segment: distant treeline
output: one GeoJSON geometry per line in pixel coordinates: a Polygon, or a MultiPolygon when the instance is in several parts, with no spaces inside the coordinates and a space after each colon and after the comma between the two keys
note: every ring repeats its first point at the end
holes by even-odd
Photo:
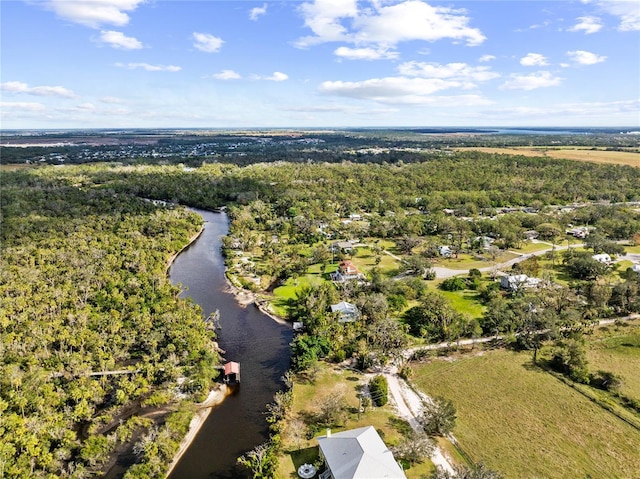
{"type": "MultiPolygon", "coordinates": [[[[640,144],[639,136],[593,130],[582,133],[533,134],[494,134],[492,130],[464,129],[390,129],[386,130],[360,129],[319,132],[253,132],[209,134],[172,134],[168,132],[116,134],[75,134],[34,136],[34,143],[49,140],[71,143],[62,146],[0,147],[0,164],[25,163],[69,164],[117,161],[128,164],[141,163],[182,163],[198,167],[203,161],[235,164],[243,166],[255,163],[284,161],[295,162],[336,162],[349,161],[362,163],[371,162],[377,163],[422,162],[436,152],[450,152],[450,148],[479,146],[488,147],[542,146],[561,145],[615,149],[638,148],[640,144]]],[[[3,135],[3,142],[23,141],[25,137],[3,135]]]]}

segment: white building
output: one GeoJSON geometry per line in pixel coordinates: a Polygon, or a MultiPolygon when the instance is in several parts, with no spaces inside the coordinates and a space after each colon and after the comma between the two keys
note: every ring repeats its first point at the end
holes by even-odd
{"type": "Polygon", "coordinates": [[[529,277],[523,273],[518,275],[506,275],[501,277],[500,282],[502,288],[511,291],[517,291],[522,288],[531,288],[536,287],[540,284],[541,280],[539,278],[529,277]]]}
{"type": "Polygon", "coordinates": [[[404,472],[373,426],[359,428],[333,434],[327,429],[327,435],[318,437],[320,453],[326,465],[327,469],[319,475],[319,479],[406,479],[404,472]]]}
{"type": "Polygon", "coordinates": [[[610,255],[606,253],[600,253],[602,254],[597,254],[592,256],[592,259],[604,264],[610,264],[612,261],[610,255]]]}

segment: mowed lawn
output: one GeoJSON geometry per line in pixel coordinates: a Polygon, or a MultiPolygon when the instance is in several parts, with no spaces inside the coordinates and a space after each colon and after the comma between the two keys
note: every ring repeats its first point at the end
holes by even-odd
{"type": "Polygon", "coordinates": [[[414,385],[431,396],[443,396],[452,400],[459,412],[454,434],[461,446],[476,462],[480,461],[510,478],[640,478],[640,431],[615,417],[551,375],[531,366],[531,354],[499,350],[453,360],[434,360],[429,363],[415,364],[414,385]]]}

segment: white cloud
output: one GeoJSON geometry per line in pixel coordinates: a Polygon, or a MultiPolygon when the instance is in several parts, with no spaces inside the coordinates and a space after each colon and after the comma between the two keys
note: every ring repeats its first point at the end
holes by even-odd
{"type": "Polygon", "coordinates": [[[358,82],[330,81],[323,82],[319,89],[321,93],[345,97],[371,100],[383,103],[394,103],[409,104],[424,103],[430,101],[427,97],[436,92],[447,89],[465,87],[464,83],[456,80],[450,80],[439,78],[418,78],[396,77],[386,77],[370,79],[358,82]]]}
{"type": "Polygon", "coordinates": [[[340,23],[340,19],[345,18],[354,18],[358,13],[357,0],[316,0],[313,2],[306,2],[301,5],[299,9],[304,19],[305,26],[311,29],[315,36],[305,37],[298,40],[297,45],[303,48],[315,44],[334,41],[345,41],[349,36],[346,28],[340,23]]]}
{"type": "Polygon", "coordinates": [[[541,29],[549,27],[553,23],[552,21],[547,19],[548,20],[546,20],[539,24],[533,24],[525,28],[520,28],[514,30],[517,32],[525,32],[530,30],[534,30],[541,29]]]}
{"type": "Polygon", "coordinates": [[[87,112],[96,110],[96,106],[94,104],[90,103],[87,102],[87,103],[80,104],[76,106],[76,109],[79,111],[87,111],[87,112]]]}
{"type": "Polygon", "coordinates": [[[267,10],[267,5],[266,3],[261,7],[255,7],[250,10],[249,17],[251,20],[255,21],[261,16],[266,14],[267,10]]]}
{"type": "Polygon", "coordinates": [[[70,90],[61,86],[43,86],[31,87],[26,83],[18,81],[8,81],[0,84],[0,90],[15,93],[21,93],[39,96],[56,96],[66,98],[75,98],[76,95],[70,90]]]}
{"type": "Polygon", "coordinates": [[[278,82],[285,81],[289,78],[287,74],[280,72],[275,71],[271,76],[265,77],[262,79],[266,80],[278,82]]]}
{"type": "Polygon", "coordinates": [[[554,77],[549,71],[540,71],[538,72],[526,75],[512,74],[509,79],[500,87],[503,89],[511,89],[532,90],[546,87],[557,86],[561,83],[563,79],[559,77],[554,77]]]}
{"type": "Polygon", "coordinates": [[[621,20],[617,30],[624,31],[640,31],[640,9],[637,0],[596,0],[594,3],[598,6],[600,10],[610,15],[618,17],[621,20]]]}
{"type": "Polygon", "coordinates": [[[370,38],[377,42],[390,44],[394,44],[402,41],[423,40],[432,42],[445,38],[451,38],[457,40],[466,40],[468,45],[478,45],[486,39],[478,29],[468,27],[469,18],[463,15],[461,10],[444,7],[434,7],[418,0],[409,0],[402,3],[379,8],[377,15],[365,14],[358,17],[354,22],[358,30],[356,37],[359,41],[369,41],[370,38]]]}
{"type": "Polygon", "coordinates": [[[240,79],[241,77],[238,73],[232,70],[224,70],[212,76],[215,77],[213,78],[220,80],[231,80],[240,79]]]}
{"type": "Polygon", "coordinates": [[[409,77],[436,78],[443,78],[454,79],[465,82],[483,82],[500,77],[498,73],[491,71],[490,67],[484,66],[472,66],[465,63],[451,63],[444,65],[436,63],[427,63],[412,61],[401,64],[398,68],[398,71],[401,75],[409,77]]]}
{"type": "Polygon", "coordinates": [[[343,46],[338,48],[334,52],[334,54],[339,57],[351,60],[369,60],[390,59],[394,59],[398,58],[399,54],[397,51],[390,51],[385,49],[363,48],[351,48],[343,46]]]}
{"type": "Polygon", "coordinates": [[[595,33],[602,29],[603,26],[600,18],[591,16],[584,16],[582,17],[578,17],[578,23],[569,29],[569,31],[579,32],[580,31],[584,31],[585,34],[590,34],[595,33]]]}
{"type": "Polygon", "coordinates": [[[120,26],[126,25],[129,21],[129,17],[127,13],[134,10],[146,0],[45,0],[41,2],[44,7],[55,12],[57,16],[66,20],[93,28],[98,28],[103,24],[108,24],[120,26]]]}
{"type": "Polygon", "coordinates": [[[39,112],[45,110],[45,106],[43,104],[35,102],[0,102],[0,111],[5,112],[3,111],[22,112],[39,112]]]}
{"type": "Polygon", "coordinates": [[[157,72],[155,71],[173,72],[177,72],[181,70],[181,67],[172,65],[154,65],[146,63],[129,63],[125,64],[121,63],[114,64],[118,67],[132,70],[137,69],[144,69],[142,70],[157,72]]]}
{"type": "Polygon", "coordinates": [[[387,78],[371,79],[359,82],[328,81],[321,84],[319,91],[324,94],[363,100],[368,100],[390,105],[406,105],[444,107],[485,105],[492,103],[479,95],[459,95],[445,96],[433,95],[433,93],[447,89],[465,86],[461,82],[434,78],[430,79],[398,77],[385,77],[387,78]]]}
{"type": "Polygon", "coordinates": [[[114,48],[128,50],[132,50],[144,48],[143,47],[142,43],[133,37],[128,37],[121,32],[115,31],[101,31],[99,39],[100,42],[108,44],[114,48]]]}
{"type": "Polygon", "coordinates": [[[486,62],[491,61],[496,59],[496,57],[494,55],[486,54],[480,57],[478,61],[481,62],[486,62]]]}
{"type": "Polygon", "coordinates": [[[590,52],[581,50],[577,50],[575,51],[568,51],[567,54],[574,62],[583,65],[591,65],[603,62],[605,61],[607,57],[590,52]]]}
{"type": "Polygon", "coordinates": [[[305,25],[311,29],[314,35],[299,39],[296,46],[303,47],[328,42],[342,41],[360,46],[368,44],[375,44],[381,47],[389,48],[401,42],[419,40],[432,42],[447,38],[457,41],[465,41],[467,45],[478,45],[484,41],[485,37],[479,29],[468,27],[469,19],[463,10],[440,6],[434,7],[420,0],[407,0],[391,5],[381,2],[373,2],[370,7],[359,10],[355,0],[316,0],[312,3],[305,3],[299,8],[305,20],[305,25]],[[340,22],[344,19],[351,19],[349,28],[340,22]]]}
{"type": "Polygon", "coordinates": [[[192,36],[195,41],[194,46],[198,50],[209,53],[213,53],[219,51],[221,47],[224,42],[221,38],[216,37],[210,34],[194,32],[192,36]]]}
{"type": "Polygon", "coordinates": [[[520,59],[520,64],[524,66],[544,66],[548,64],[548,62],[545,56],[541,54],[535,53],[529,53],[524,57],[520,59]]]}
{"type": "Polygon", "coordinates": [[[99,100],[104,103],[111,104],[120,104],[125,102],[121,99],[116,97],[106,96],[105,97],[101,97],[99,100]]]}

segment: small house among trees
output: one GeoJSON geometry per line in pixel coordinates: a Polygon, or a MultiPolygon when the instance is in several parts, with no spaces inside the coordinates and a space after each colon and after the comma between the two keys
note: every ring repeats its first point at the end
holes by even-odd
{"type": "Polygon", "coordinates": [[[523,288],[532,288],[536,287],[540,284],[541,280],[538,278],[530,277],[525,274],[520,274],[516,275],[506,275],[501,277],[500,282],[500,287],[508,291],[517,291],[523,288]]]}
{"type": "Polygon", "coordinates": [[[353,322],[357,320],[361,315],[356,305],[352,304],[345,301],[339,302],[341,303],[334,304],[330,306],[332,313],[338,313],[338,321],[341,323],[349,322],[353,322]]]}
{"type": "Polygon", "coordinates": [[[605,253],[600,253],[602,254],[596,254],[592,256],[592,258],[600,263],[609,265],[612,261],[612,260],[609,254],[605,253]]]}

